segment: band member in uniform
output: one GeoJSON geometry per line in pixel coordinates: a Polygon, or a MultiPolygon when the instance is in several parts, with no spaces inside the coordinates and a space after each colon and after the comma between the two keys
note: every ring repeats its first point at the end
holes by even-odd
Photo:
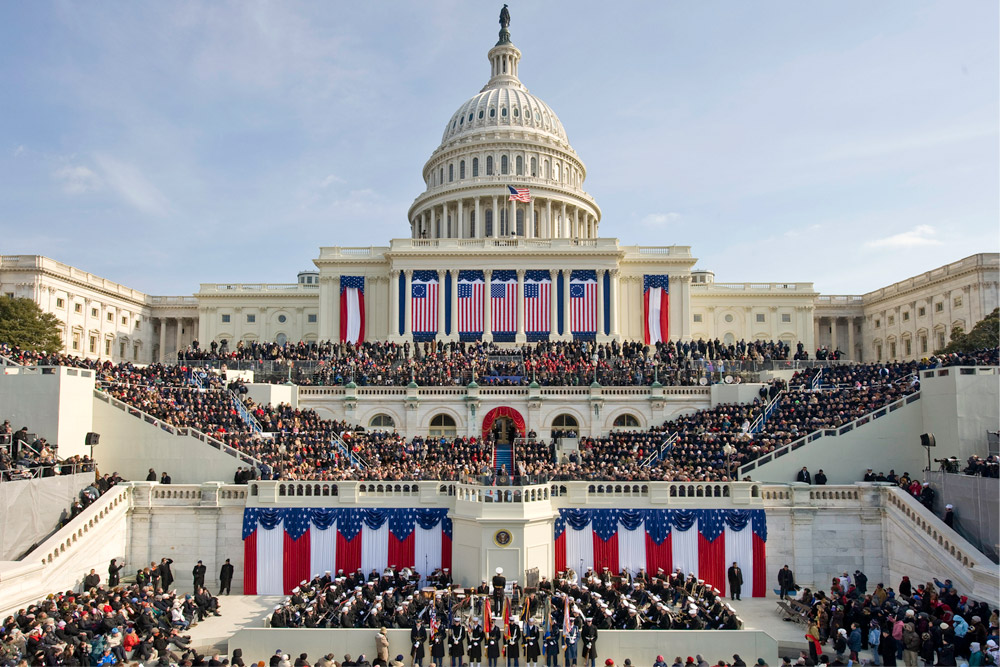
{"type": "Polygon", "coordinates": [[[503,575],[503,567],[496,567],[496,573],[492,580],[493,590],[493,600],[494,610],[498,611],[502,611],[505,594],[506,579],[503,575]]]}
{"type": "Polygon", "coordinates": [[[512,619],[509,626],[508,635],[505,642],[505,646],[507,663],[507,667],[519,667],[520,647],[522,633],[517,620],[512,619]]]}
{"type": "Polygon", "coordinates": [[[594,625],[592,617],[588,617],[584,626],[580,632],[580,636],[582,644],[582,653],[583,663],[585,666],[589,663],[589,667],[595,667],[597,655],[597,640],[598,630],[594,625]]]}
{"type": "Polygon", "coordinates": [[[560,650],[560,645],[558,633],[553,627],[552,630],[545,636],[544,641],[545,667],[558,667],[558,663],[560,650]]]}
{"type": "Polygon", "coordinates": [[[422,622],[422,619],[417,618],[414,626],[411,630],[410,637],[411,645],[411,667],[415,666],[422,667],[422,662],[425,655],[425,651],[424,647],[427,640],[427,631],[422,622]]]}
{"type": "Polygon", "coordinates": [[[523,639],[526,663],[530,667],[536,667],[541,651],[541,634],[538,627],[534,623],[530,614],[523,632],[523,639]]]}
{"type": "Polygon", "coordinates": [[[466,630],[461,624],[459,618],[454,618],[448,639],[448,643],[449,655],[451,659],[451,667],[462,667],[462,658],[464,654],[464,644],[466,636],[466,630]]]}
{"type": "MultiPolygon", "coordinates": [[[[569,628],[563,628],[563,641],[565,648],[565,667],[572,665],[575,667],[577,663],[579,632],[577,625],[576,619],[573,619],[569,628]]],[[[568,598],[564,604],[570,604],[568,598]]]]}
{"type": "Polygon", "coordinates": [[[482,651],[485,638],[485,633],[477,617],[473,621],[473,626],[469,632],[469,640],[468,655],[470,667],[481,667],[482,651]]]}
{"type": "Polygon", "coordinates": [[[488,637],[487,649],[488,667],[497,667],[497,662],[501,653],[502,637],[502,633],[498,624],[502,619],[496,616],[488,637]]]}
{"type": "Polygon", "coordinates": [[[431,648],[431,653],[432,663],[438,667],[442,667],[445,654],[445,631],[439,628],[437,632],[434,632],[430,640],[431,648]]]}

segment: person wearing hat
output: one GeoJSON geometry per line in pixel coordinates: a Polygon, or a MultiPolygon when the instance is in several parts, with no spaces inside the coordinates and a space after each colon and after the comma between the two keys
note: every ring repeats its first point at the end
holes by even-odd
{"type": "Polygon", "coordinates": [[[943,519],[944,523],[950,528],[954,528],[954,506],[951,504],[946,504],[945,509],[945,513],[943,519]]]}
{"type": "Polygon", "coordinates": [[[411,650],[411,667],[418,666],[422,666],[422,662],[425,656],[425,651],[424,647],[428,639],[427,629],[423,626],[422,619],[418,617],[415,622],[410,634],[411,650]]]}
{"type": "MultiPolygon", "coordinates": [[[[564,653],[565,659],[564,666],[568,667],[572,664],[575,667],[577,663],[579,635],[579,631],[575,617],[570,624],[570,628],[563,628],[563,643],[565,648],[564,653]]],[[[568,599],[565,604],[569,604],[568,599]]]]}
{"type": "Polygon", "coordinates": [[[383,661],[383,664],[387,664],[389,657],[389,644],[386,627],[381,627],[377,633],[375,639],[376,659],[383,661]]]}
{"type": "Polygon", "coordinates": [[[485,638],[485,633],[478,617],[472,619],[472,626],[468,632],[468,659],[470,667],[481,667],[482,651],[485,638]]]}
{"type": "Polygon", "coordinates": [[[503,567],[496,567],[495,574],[492,579],[493,595],[493,609],[498,611],[502,609],[505,596],[506,579],[503,575],[503,567]]]}
{"type": "Polygon", "coordinates": [[[437,631],[432,632],[430,639],[430,652],[432,664],[438,667],[442,667],[445,654],[445,639],[446,629],[439,627],[437,631]]]}
{"type": "Polygon", "coordinates": [[[519,667],[520,649],[523,636],[520,625],[520,621],[516,619],[511,619],[508,627],[504,646],[505,650],[507,667],[519,667]]]}
{"type": "Polygon", "coordinates": [[[734,600],[740,600],[741,590],[743,583],[743,574],[737,562],[734,560],[727,573],[727,577],[730,589],[731,599],[734,600]]]}
{"type": "Polygon", "coordinates": [[[193,589],[196,590],[201,587],[205,587],[205,579],[207,568],[203,563],[202,560],[198,560],[192,571],[193,579],[193,589]]]}
{"type": "Polygon", "coordinates": [[[580,641],[582,644],[582,656],[585,667],[589,663],[589,667],[595,667],[598,655],[597,650],[598,629],[594,625],[592,617],[587,617],[583,627],[580,632],[580,641]]]}
{"type": "Polygon", "coordinates": [[[220,573],[220,586],[219,593],[220,595],[224,594],[229,595],[231,592],[231,587],[234,571],[234,566],[231,564],[230,559],[227,558],[221,568],[220,573]]]}
{"type": "Polygon", "coordinates": [[[488,667],[497,667],[497,663],[502,651],[502,644],[501,617],[497,616],[493,618],[493,622],[486,641],[487,651],[488,667]]]}
{"type": "Polygon", "coordinates": [[[462,667],[462,660],[465,650],[466,631],[462,625],[459,618],[455,617],[453,620],[448,637],[448,650],[451,661],[451,667],[462,667]]]}
{"type": "Polygon", "coordinates": [[[541,653],[541,634],[539,629],[534,623],[533,618],[529,615],[523,631],[523,644],[526,662],[531,667],[537,667],[538,660],[541,653]]]}

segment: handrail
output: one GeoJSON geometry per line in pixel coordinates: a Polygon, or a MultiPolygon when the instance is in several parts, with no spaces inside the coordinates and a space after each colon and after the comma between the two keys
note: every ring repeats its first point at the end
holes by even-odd
{"type": "Polygon", "coordinates": [[[331,442],[342,454],[346,456],[351,466],[362,470],[368,467],[367,462],[361,457],[353,452],[350,447],[337,432],[333,432],[331,442]]]}
{"type": "Polygon", "coordinates": [[[19,367],[23,365],[4,355],[0,355],[0,366],[12,366],[19,367]]]}
{"type": "Polygon", "coordinates": [[[822,377],[824,369],[822,366],[816,374],[811,381],[811,389],[815,390],[819,388],[822,384],[822,377]]]}
{"type": "Polygon", "coordinates": [[[9,481],[18,481],[28,479],[62,476],[66,476],[81,473],[94,473],[96,462],[59,463],[25,467],[17,467],[16,461],[13,468],[0,468],[0,482],[9,481]],[[55,472],[51,475],[42,475],[42,471],[51,469],[55,472]],[[72,469],[68,472],[61,471],[68,466],[72,469]]]}
{"type": "Polygon", "coordinates": [[[253,433],[260,435],[263,433],[263,428],[256,418],[247,408],[236,393],[231,390],[227,390],[231,400],[241,418],[250,428],[253,433]]]}
{"type": "Polygon", "coordinates": [[[659,446],[655,451],[651,452],[649,456],[642,462],[642,467],[651,467],[653,464],[653,460],[655,457],[657,463],[662,461],[663,455],[672,451],[674,444],[679,437],[679,433],[675,431],[670,433],[667,437],[659,446]]]}
{"type": "Polygon", "coordinates": [[[850,422],[839,427],[820,429],[815,430],[740,467],[738,474],[741,478],[758,467],[783,456],[800,447],[824,436],[836,436],[845,434],[876,419],[880,418],[915,401],[920,399],[920,390],[914,392],[865,414],[850,422]]]}
{"type": "Polygon", "coordinates": [[[266,467],[263,462],[193,427],[177,427],[149,414],[98,389],[94,389],[94,397],[133,416],[176,436],[191,436],[233,457],[262,469],[266,467]]]}
{"type": "Polygon", "coordinates": [[[774,397],[767,400],[764,405],[763,409],[750,426],[749,433],[759,433],[763,428],[774,409],[778,406],[783,395],[786,393],[785,390],[780,390],[774,397]]]}

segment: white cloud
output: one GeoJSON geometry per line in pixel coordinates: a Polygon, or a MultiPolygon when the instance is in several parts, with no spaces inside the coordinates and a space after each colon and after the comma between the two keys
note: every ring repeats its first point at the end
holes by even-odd
{"type": "Polygon", "coordinates": [[[335,174],[328,174],[320,183],[320,188],[325,189],[334,185],[344,184],[346,181],[335,174]]]}
{"type": "Polygon", "coordinates": [[[930,225],[917,225],[911,230],[886,237],[869,241],[864,244],[866,248],[882,248],[899,249],[942,245],[941,241],[935,238],[936,230],[930,225]]]}
{"type": "Polygon", "coordinates": [[[107,185],[126,201],[141,212],[160,217],[166,216],[170,208],[168,199],[134,166],[102,153],[94,157],[107,185]]]}
{"type": "Polygon", "coordinates": [[[100,187],[101,183],[101,179],[94,171],[87,167],[79,165],[67,165],[56,170],[54,177],[62,183],[63,191],[68,194],[75,195],[83,194],[94,190],[100,187]]]}
{"type": "Polygon", "coordinates": [[[680,220],[681,216],[679,213],[673,212],[668,212],[666,213],[655,213],[646,215],[641,221],[641,224],[648,227],[659,227],[668,225],[676,222],[680,220]]]}
{"type": "Polygon", "coordinates": [[[26,147],[23,145],[18,145],[13,149],[11,153],[13,157],[20,157],[26,151],[26,147]]]}

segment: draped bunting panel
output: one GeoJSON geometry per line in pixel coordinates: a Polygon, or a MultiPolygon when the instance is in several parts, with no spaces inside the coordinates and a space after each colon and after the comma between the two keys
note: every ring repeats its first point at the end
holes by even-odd
{"type": "Polygon", "coordinates": [[[523,437],[526,433],[526,424],[523,416],[516,410],[507,406],[501,406],[492,409],[485,414],[483,418],[482,429],[482,436],[484,439],[488,437],[496,419],[503,417],[510,418],[513,422],[519,436],[523,437]]]}
{"type": "Polygon", "coordinates": [[[452,522],[444,509],[389,508],[365,509],[298,508],[276,509],[246,508],[244,512],[243,528],[244,554],[244,594],[288,595],[300,582],[326,571],[352,573],[361,568],[365,574],[376,568],[380,573],[388,566],[416,568],[423,577],[440,567],[451,567],[452,522]]]}
{"type": "Polygon", "coordinates": [[[686,574],[693,574],[727,595],[727,569],[732,562],[738,562],[743,572],[743,595],[761,597],[766,594],[766,518],[764,510],[562,509],[555,523],[555,570],[579,569],[581,576],[587,568],[617,572],[623,567],[633,574],[642,566],[652,575],[661,568],[667,573],[679,568],[686,574]]]}

